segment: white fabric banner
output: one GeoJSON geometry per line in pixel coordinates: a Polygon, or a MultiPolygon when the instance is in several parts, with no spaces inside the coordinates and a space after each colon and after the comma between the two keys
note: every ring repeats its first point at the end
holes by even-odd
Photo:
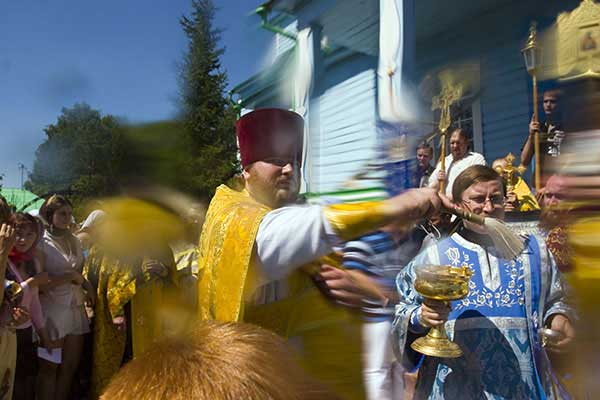
{"type": "Polygon", "coordinates": [[[380,119],[387,122],[397,122],[409,118],[402,96],[402,73],[404,44],[403,23],[403,0],[380,0],[380,22],[379,45],[378,88],[378,106],[380,119]]]}
{"type": "Polygon", "coordinates": [[[293,106],[295,111],[303,117],[305,122],[304,135],[303,158],[303,186],[302,191],[309,191],[310,181],[311,166],[309,116],[309,103],[313,85],[314,67],[313,33],[310,27],[306,27],[299,32],[297,36],[296,51],[296,67],[294,81],[294,98],[293,106]]]}

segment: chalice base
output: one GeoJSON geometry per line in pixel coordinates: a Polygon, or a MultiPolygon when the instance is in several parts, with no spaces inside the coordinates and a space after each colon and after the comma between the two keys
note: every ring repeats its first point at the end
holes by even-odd
{"type": "Polygon", "coordinates": [[[457,358],[462,356],[463,352],[457,344],[449,340],[445,332],[440,332],[438,329],[432,328],[427,336],[416,339],[411,345],[412,349],[422,354],[429,356],[443,358],[457,358]]]}

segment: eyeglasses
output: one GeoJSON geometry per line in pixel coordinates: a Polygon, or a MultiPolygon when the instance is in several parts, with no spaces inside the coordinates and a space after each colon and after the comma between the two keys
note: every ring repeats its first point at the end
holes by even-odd
{"type": "Polygon", "coordinates": [[[483,206],[489,201],[492,206],[495,207],[500,207],[504,206],[504,196],[499,194],[495,195],[489,196],[478,196],[472,197],[467,199],[468,202],[476,205],[483,206]]]}

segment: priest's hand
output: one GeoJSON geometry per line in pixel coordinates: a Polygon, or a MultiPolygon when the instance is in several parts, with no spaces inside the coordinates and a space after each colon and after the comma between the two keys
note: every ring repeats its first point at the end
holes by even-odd
{"type": "Polygon", "coordinates": [[[441,208],[442,201],[434,188],[421,188],[419,189],[412,189],[384,201],[387,215],[391,219],[399,219],[405,222],[415,221],[428,218],[441,208]]]}
{"type": "Polygon", "coordinates": [[[369,275],[357,270],[348,270],[337,268],[324,264],[315,279],[318,284],[328,297],[343,305],[351,307],[360,307],[365,305],[364,300],[376,301],[382,304],[389,302],[389,300],[382,289],[373,281],[369,275]]]}
{"type": "Polygon", "coordinates": [[[546,187],[542,188],[536,193],[535,198],[539,205],[543,207],[545,194],[545,188],[546,187]]]}
{"type": "Polygon", "coordinates": [[[321,271],[316,275],[315,279],[319,284],[324,293],[339,304],[351,307],[361,307],[363,297],[359,286],[352,275],[350,275],[348,270],[343,270],[325,264],[321,266],[321,271]]]}
{"type": "Polygon", "coordinates": [[[573,340],[575,336],[575,330],[569,319],[564,315],[560,314],[556,314],[551,317],[550,324],[550,329],[554,330],[562,334],[562,338],[557,342],[553,344],[549,344],[547,348],[551,351],[561,352],[566,350],[566,349],[573,340]]]}
{"type": "Polygon", "coordinates": [[[421,312],[419,318],[419,323],[425,327],[433,327],[442,325],[448,320],[448,316],[451,310],[451,306],[447,303],[443,301],[436,300],[430,299],[424,299],[423,303],[421,306],[421,312]]]}

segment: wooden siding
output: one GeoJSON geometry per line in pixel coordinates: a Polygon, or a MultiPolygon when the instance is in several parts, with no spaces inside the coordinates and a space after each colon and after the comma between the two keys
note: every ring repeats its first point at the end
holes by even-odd
{"type": "MultiPolygon", "coordinates": [[[[368,163],[373,161],[376,157],[376,76],[374,68],[368,68],[326,88],[318,99],[318,116],[312,116],[318,119],[318,136],[312,141],[311,146],[313,157],[313,181],[311,187],[312,192],[325,192],[339,190],[345,182],[358,172],[368,163]]],[[[351,61],[336,65],[329,73],[336,74],[335,68],[351,68],[351,61]]]]}
{"type": "MultiPolygon", "coordinates": [[[[276,34],[274,42],[275,49],[275,53],[274,57],[276,58],[290,50],[295,46],[295,40],[280,34],[276,34]]],[[[293,34],[298,34],[298,24],[297,20],[290,22],[285,20],[281,23],[286,24],[284,30],[293,34]]]]}
{"type": "Polygon", "coordinates": [[[484,154],[490,165],[496,158],[505,157],[510,151],[518,157],[522,146],[528,134],[528,126],[531,109],[528,81],[528,76],[524,68],[520,51],[521,45],[520,41],[513,41],[504,46],[498,46],[482,54],[481,63],[482,95],[481,93],[483,144],[484,154]]]}

